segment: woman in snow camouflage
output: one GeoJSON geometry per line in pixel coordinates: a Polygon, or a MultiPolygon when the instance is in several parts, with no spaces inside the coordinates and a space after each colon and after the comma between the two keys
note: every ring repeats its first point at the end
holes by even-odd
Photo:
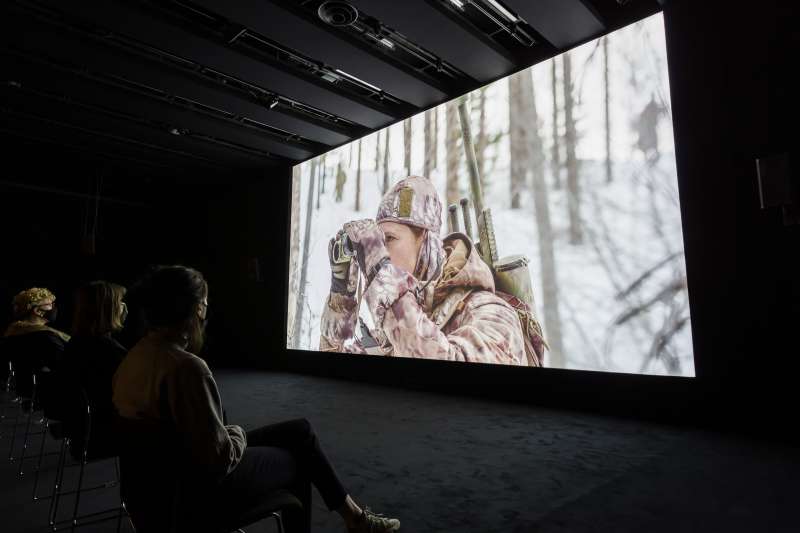
{"type": "Polygon", "coordinates": [[[461,233],[452,233],[442,240],[440,236],[442,204],[430,180],[417,176],[410,176],[395,185],[382,200],[375,220],[366,219],[347,223],[329,245],[332,273],[331,290],[322,314],[320,349],[326,351],[364,353],[474,362],[526,365],[523,335],[516,312],[496,295],[492,272],[480,257],[469,238],[461,233]],[[365,278],[364,296],[374,322],[374,329],[370,332],[379,345],[374,348],[366,348],[363,342],[355,337],[360,299],[358,292],[359,270],[365,278]],[[344,264],[333,261],[334,242],[345,234],[355,251],[355,260],[344,264]]]}

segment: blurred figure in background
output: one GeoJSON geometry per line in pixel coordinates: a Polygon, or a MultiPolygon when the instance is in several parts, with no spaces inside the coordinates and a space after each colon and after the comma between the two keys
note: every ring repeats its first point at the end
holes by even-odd
{"type": "MultiPolygon", "coordinates": [[[[13,302],[13,312],[14,320],[5,331],[3,346],[4,360],[9,360],[14,364],[16,376],[16,388],[18,396],[29,397],[33,394],[32,375],[42,376],[56,369],[61,359],[65,345],[70,339],[69,335],[50,326],[57,318],[56,297],[49,289],[34,287],[22,291],[15,296],[13,302]]],[[[39,393],[40,402],[46,402],[46,387],[42,382],[39,393]]],[[[4,369],[7,370],[7,362],[4,361],[4,369]]]]}
{"type": "Polygon", "coordinates": [[[125,287],[104,281],[93,281],[79,288],[76,295],[72,337],[66,346],[57,376],[58,387],[63,393],[63,401],[60,405],[64,412],[59,418],[65,420],[67,433],[77,445],[74,449],[80,449],[85,428],[83,423],[84,417],[81,408],[83,390],[93,411],[91,447],[97,451],[108,445],[107,430],[111,425],[114,413],[111,380],[127,351],[113,336],[123,328],[127,314],[127,306],[123,300],[126,293],[125,287]]]}

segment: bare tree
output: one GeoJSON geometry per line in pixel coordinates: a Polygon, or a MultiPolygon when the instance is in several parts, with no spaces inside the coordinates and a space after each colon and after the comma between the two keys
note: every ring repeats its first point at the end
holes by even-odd
{"type": "Polygon", "coordinates": [[[376,173],[379,171],[381,159],[380,135],[380,130],[375,135],[375,151],[374,170],[376,173]]]}
{"type": "Polygon", "coordinates": [[[452,100],[446,104],[445,116],[446,137],[445,142],[446,164],[446,199],[448,205],[459,201],[459,170],[461,154],[460,141],[461,133],[458,115],[458,105],[456,100],[452,100]]]}
{"type": "Polygon", "coordinates": [[[432,123],[433,115],[433,110],[429,110],[424,113],[424,154],[423,175],[426,177],[430,177],[433,166],[434,153],[436,149],[435,139],[433,137],[433,127],[432,123]]]}
{"type": "Polygon", "coordinates": [[[510,204],[512,209],[519,209],[521,201],[521,194],[525,187],[526,175],[530,164],[529,155],[528,130],[534,126],[526,122],[525,111],[526,102],[523,87],[522,77],[531,75],[529,71],[523,71],[508,77],[509,108],[509,136],[510,158],[510,204]]]}
{"type": "Polygon", "coordinates": [[[383,184],[382,193],[386,193],[389,188],[389,165],[390,143],[390,128],[386,128],[384,138],[383,166],[383,184]]]}
{"type": "Polygon", "coordinates": [[[301,190],[301,165],[295,165],[292,172],[290,226],[290,248],[288,306],[287,327],[287,341],[292,341],[295,324],[294,316],[296,311],[298,288],[298,279],[300,256],[300,212],[301,190]]]}
{"type": "Polygon", "coordinates": [[[325,187],[327,174],[326,159],[326,154],[323,154],[321,158],[321,165],[323,170],[322,177],[321,187],[321,191],[324,195],[325,191],[325,187]]]}
{"type": "Polygon", "coordinates": [[[571,59],[568,51],[562,55],[565,133],[564,140],[566,156],[567,180],[567,201],[569,220],[569,243],[574,244],[580,244],[583,240],[580,212],[580,191],[578,161],[576,155],[577,134],[574,116],[574,106],[571,59]]]}
{"type": "Polygon", "coordinates": [[[438,142],[439,136],[438,131],[438,118],[439,114],[438,112],[439,106],[433,108],[433,115],[432,119],[433,125],[433,168],[438,168],[438,148],[439,144],[438,142]]]}
{"type": "Polygon", "coordinates": [[[519,102],[522,106],[518,111],[522,122],[529,126],[523,129],[524,152],[522,155],[525,167],[529,169],[532,176],[532,190],[540,253],[542,297],[546,338],[550,348],[548,355],[548,366],[563,368],[566,362],[563,346],[559,291],[549,204],[549,194],[547,182],[545,178],[545,156],[544,143],[539,131],[539,119],[531,71],[527,70],[515,75],[519,88],[519,102]]]}
{"type": "Polygon", "coordinates": [[[315,181],[317,166],[317,160],[315,158],[311,160],[311,166],[309,176],[309,188],[306,212],[302,259],[294,319],[292,347],[298,350],[302,326],[302,317],[306,294],[307,275],[311,234],[311,228],[315,181]]]}
{"type": "Polygon", "coordinates": [[[322,185],[317,187],[316,202],[316,209],[319,210],[320,208],[320,198],[322,190],[322,186],[324,186],[325,173],[324,162],[325,164],[324,155],[320,158],[320,162],[318,168],[318,175],[317,182],[322,185]]]}
{"type": "Polygon", "coordinates": [[[477,101],[478,113],[478,129],[474,143],[475,148],[477,165],[482,187],[486,188],[486,183],[485,172],[486,168],[485,161],[487,144],[489,144],[486,121],[486,92],[487,88],[484,87],[479,90],[477,101]]]}
{"type": "Polygon", "coordinates": [[[555,189],[561,189],[561,165],[560,150],[561,140],[559,134],[559,112],[557,78],[557,58],[553,58],[551,63],[552,69],[551,73],[552,109],[552,135],[551,158],[551,170],[553,183],[555,189]]]}
{"type": "Polygon", "coordinates": [[[359,139],[358,142],[357,159],[358,159],[357,163],[356,184],[355,210],[360,212],[361,202],[361,177],[362,155],[362,139],[359,139]]]}
{"type": "Polygon", "coordinates": [[[404,133],[404,165],[406,176],[411,174],[412,132],[412,126],[411,117],[403,121],[404,133]]]}
{"type": "Polygon", "coordinates": [[[607,35],[602,38],[603,63],[604,105],[605,139],[605,145],[606,157],[605,162],[606,182],[610,184],[613,180],[612,158],[611,149],[611,133],[610,110],[610,97],[609,64],[608,37],[607,35]]]}

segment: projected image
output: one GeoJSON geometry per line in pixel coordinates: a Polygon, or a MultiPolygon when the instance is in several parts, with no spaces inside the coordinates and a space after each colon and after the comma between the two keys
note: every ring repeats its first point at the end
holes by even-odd
{"type": "Polygon", "coordinates": [[[684,376],[695,376],[668,81],[663,17],[659,14],[294,167],[293,171],[288,304],[287,347],[292,349],[514,365],[684,376]]]}

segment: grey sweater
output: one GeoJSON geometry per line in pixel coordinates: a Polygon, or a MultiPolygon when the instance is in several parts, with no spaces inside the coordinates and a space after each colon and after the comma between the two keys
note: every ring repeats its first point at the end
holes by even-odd
{"type": "Polygon", "coordinates": [[[221,400],[217,386],[209,369],[204,361],[159,333],[150,333],[135,345],[124,358],[113,378],[113,402],[119,414],[124,418],[164,422],[174,425],[192,464],[204,469],[211,478],[220,480],[233,470],[239,462],[246,447],[246,434],[240,426],[223,424],[221,400]]]}

